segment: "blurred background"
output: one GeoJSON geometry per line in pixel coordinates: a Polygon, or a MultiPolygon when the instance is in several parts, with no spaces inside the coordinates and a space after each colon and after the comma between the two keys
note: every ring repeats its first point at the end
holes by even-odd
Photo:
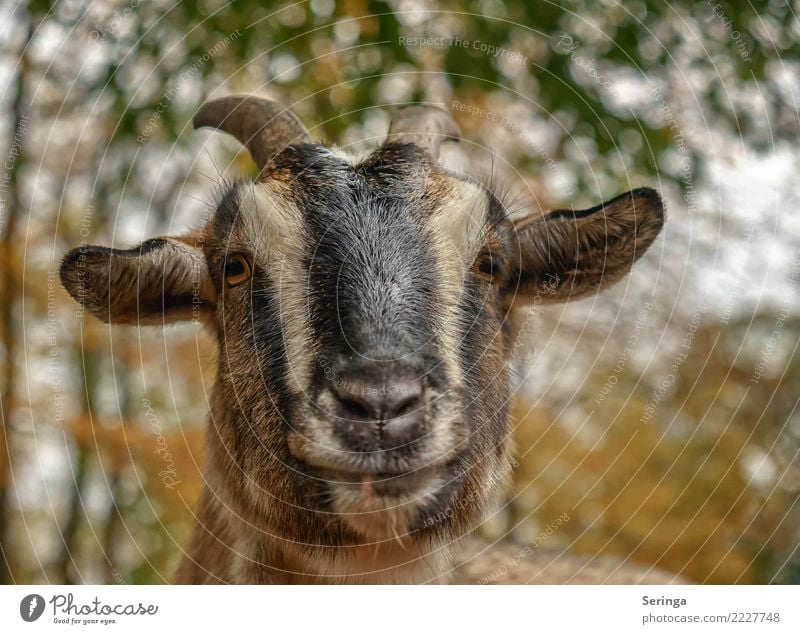
{"type": "Polygon", "coordinates": [[[800,26],[797,1],[670,1],[314,0],[308,2],[74,1],[2,3],[0,17],[0,439],[0,583],[159,583],[169,581],[185,545],[199,488],[207,398],[215,367],[213,341],[195,325],[152,329],[110,328],[81,314],[56,281],[62,253],[86,241],[126,247],[146,237],[185,230],[203,223],[220,177],[253,173],[254,166],[235,141],[218,134],[191,131],[191,115],[206,98],[252,91],[290,104],[318,138],[361,149],[381,142],[394,104],[424,101],[450,109],[464,131],[465,143],[445,149],[445,161],[456,169],[489,169],[524,195],[530,210],[591,205],[635,186],[650,185],[664,193],[669,215],[664,235],[625,281],[601,296],[554,308],[534,308],[513,351],[518,397],[514,425],[518,451],[514,491],[481,530],[490,537],[589,555],[613,554],[707,583],[800,583],[800,356],[800,208],[800,26]]]}

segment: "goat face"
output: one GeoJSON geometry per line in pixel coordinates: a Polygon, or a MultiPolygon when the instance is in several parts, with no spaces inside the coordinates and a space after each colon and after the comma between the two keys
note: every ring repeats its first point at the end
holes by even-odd
{"type": "Polygon", "coordinates": [[[420,107],[403,110],[393,122],[386,144],[361,161],[311,142],[298,121],[272,103],[250,97],[214,101],[201,111],[194,123],[225,129],[246,144],[261,170],[258,180],[230,185],[205,227],[186,237],[152,239],[129,251],[86,246],[68,253],[60,271],[65,288],[90,311],[108,322],[152,324],[201,317],[219,335],[220,365],[212,419],[211,458],[225,475],[223,487],[241,512],[250,512],[290,539],[316,543],[392,538],[410,531],[419,536],[441,521],[458,530],[476,522],[508,472],[507,409],[510,392],[506,367],[512,336],[508,312],[517,305],[562,301],[590,294],[617,281],[654,240],[664,222],[661,202],[653,190],[636,190],[588,211],[563,211],[512,221],[492,191],[477,182],[445,171],[436,161],[440,140],[457,136],[457,127],[442,111],[420,107]]]}

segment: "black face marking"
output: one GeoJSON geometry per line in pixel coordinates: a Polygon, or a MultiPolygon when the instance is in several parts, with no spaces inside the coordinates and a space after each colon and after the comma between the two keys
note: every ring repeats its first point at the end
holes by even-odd
{"type": "Polygon", "coordinates": [[[324,347],[345,354],[363,356],[367,359],[384,360],[396,359],[417,351],[430,340],[433,325],[431,318],[435,310],[436,290],[433,278],[434,262],[424,246],[420,228],[410,216],[408,208],[399,201],[385,198],[371,199],[368,193],[355,189],[342,196],[340,192],[326,198],[323,204],[307,204],[308,222],[314,236],[319,236],[309,262],[310,291],[314,300],[314,327],[324,347]]]}
{"type": "Polygon", "coordinates": [[[288,364],[281,326],[278,302],[279,300],[271,281],[262,273],[257,273],[254,277],[250,291],[251,313],[250,311],[253,343],[258,351],[257,357],[265,391],[279,395],[286,393],[285,377],[288,369],[288,364]]]}
{"type": "Polygon", "coordinates": [[[436,355],[432,338],[437,291],[433,273],[435,267],[420,226],[413,216],[409,203],[401,198],[388,196],[373,187],[345,162],[309,148],[293,154],[292,168],[308,235],[307,255],[308,287],[312,329],[325,354],[332,358],[360,358],[364,362],[397,360],[412,355],[436,355]]]}

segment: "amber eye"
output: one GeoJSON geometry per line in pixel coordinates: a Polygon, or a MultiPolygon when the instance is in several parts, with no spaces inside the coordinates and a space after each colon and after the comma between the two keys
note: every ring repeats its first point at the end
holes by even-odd
{"type": "Polygon", "coordinates": [[[231,287],[236,286],[246,281],[251,277],[252,271],[251,266],[247,258],[240,254],[233,254],[226,258],[224,273],[226,282],[231,287]]]}
{"type": "Polygon", "coordinates": [[[500,272],[500,263],[498,258],[489,253],[484,253],[477,258],[474,265],[474,272],[480,277],[490,281],[494,280],[500,272]]]}

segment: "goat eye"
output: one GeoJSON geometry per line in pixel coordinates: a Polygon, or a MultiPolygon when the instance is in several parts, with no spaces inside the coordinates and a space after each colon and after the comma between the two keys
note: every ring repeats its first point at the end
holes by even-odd
{"type": "Polygon", "coordinates": [[[246,281],[251,277],[252,271],[251,266],[248,260],[245,256],[238,254],[227,256],[224,272],[226,283],[231,287],[236,286],[246,281]]]}
{"type": "Polygon", "coordinates": [[[487,280],[491,281],[499,274],[499,263],[497,259],[487,252],[478,257],[475,263],[474,270],[478,276],[487,280]]]}

